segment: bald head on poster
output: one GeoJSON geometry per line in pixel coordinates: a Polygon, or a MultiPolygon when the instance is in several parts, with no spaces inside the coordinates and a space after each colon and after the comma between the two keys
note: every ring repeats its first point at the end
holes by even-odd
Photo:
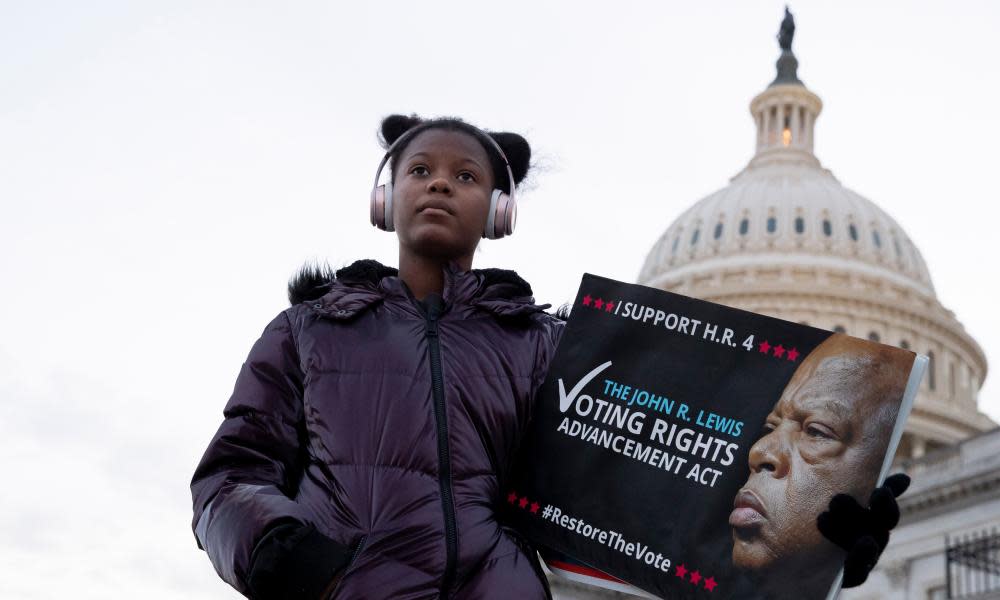
{"type": "Polygon", "coordinates": [[[835,494],[846,493],[864,502],[875,486],[896,421],[914,357],[913,353],[834,333],[803,360],[768,416],[762,436],[749,450],[749,477],[736,496],[729,521],[733,536],[732,560],[736,567],[757,581],[768,597],[823,598],[836,572],[842,567],[844,552],[821,535],[815,521],[835,494]]]}

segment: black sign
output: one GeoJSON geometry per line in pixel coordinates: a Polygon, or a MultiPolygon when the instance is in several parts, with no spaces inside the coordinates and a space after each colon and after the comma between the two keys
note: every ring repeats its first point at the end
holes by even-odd
{"type": "Polygon", "coordinates": [[[509,512],[521,531],[541,547],[573,558],[549,564],[562,571],[610,575],[662,598],[824,597],[837,577],[844,554],[820,535],[814,521],[835,493],[845,492],[864,500],[884,473],[887,450],[896,446],[909,404],[903,400],[914,362],[913,353],[822,330],[653,289],[585,274],[567,327],[543,387],[510,489],[504,491],[509,512]]]}

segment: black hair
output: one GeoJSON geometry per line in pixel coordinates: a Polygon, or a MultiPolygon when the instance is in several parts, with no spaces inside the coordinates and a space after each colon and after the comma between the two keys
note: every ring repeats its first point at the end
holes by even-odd
{"type": "Polygon", "coordinates": [[[520,184],[527,174],[530,167],[531,149],[526,139],[517,133],[484,131],[458,118],[450,117],[431,119],[424,119],[415,114],[409,116],[394,114],[384,118],[381,123],[379,137],[381,145],[387,149],[404,134],[412,130],[415,132],[392,151],[389,166],[393,179],[395,175],[395,164],[408,145],[416,136],[416,132],[431,129],[442,129],[467,133],[479,141],[489,157],[496,187],[510,194],[507,171],[503,160],[489,141],[483,137],[488,136],[501,148],[509,163],[515,184],[520,184]]]}

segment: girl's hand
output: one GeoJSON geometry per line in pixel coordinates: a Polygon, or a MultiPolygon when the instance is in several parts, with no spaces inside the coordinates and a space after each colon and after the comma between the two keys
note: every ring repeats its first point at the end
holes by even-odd
{"type": "Polygon", "coordinates": [[[350,558],[350,551],[317,531],[313,525],[291,521],[281,523],[270,529],[255,547],[251,561],[251,569],[248,577],[249,597],[253,600],[326,600],[333,592],[342,570],[350,558]]]}
{"type": "Polygon", "coordinates": [[[819,515],[816,524],[823,535],[837,545],[847,551],[844,567],[843,587],[848,588],[862,585],[888,543],[890,530],[898,524],[900,513],[896,498],[906,490],[910,483],[910,478],[901,472],[887,478],[882,486],[874,490],[869,499],[868,508],[864,507],[851,496],[844,494],[837,494],[829,503],[829,510],[819,515]]]}

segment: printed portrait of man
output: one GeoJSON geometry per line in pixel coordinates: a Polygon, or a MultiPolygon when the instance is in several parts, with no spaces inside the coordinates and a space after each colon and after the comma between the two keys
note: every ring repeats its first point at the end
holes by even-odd
{"type": "Polygon", "coordinates": [[[749,455],[750,474],[734,500],[734,507],[729,520],[733,538],[732,559],[735,567],[752,580],[763,598],[825,598],[835,575],[842,565],[846,553],[823,537],[815,522],[835,494],[846,493],[865,503],[876,484],[913,361],[911,353],[834,333],[803,360],[768,416],[762,437],[751,447],[749,455]]]}

